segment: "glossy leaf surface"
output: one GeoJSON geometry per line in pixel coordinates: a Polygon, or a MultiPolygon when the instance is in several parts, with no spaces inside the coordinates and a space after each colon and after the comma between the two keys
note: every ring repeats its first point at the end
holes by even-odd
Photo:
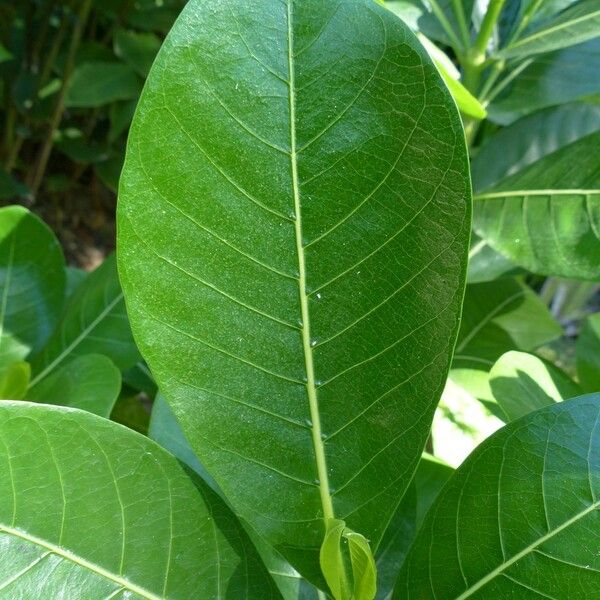
{"type": "Polygon", "coordinates": [[[103,417],[108,418],[119,395],[121,387],[121,374],[114,364],[106,356],[97,354],[90,354],[80,356],[62,365],[27,391],[26,399],[47,404],[66,406],[88,411],[103,417]]]}
{"type": "Polygon", "coordinates": [[[552,19],[547,21],[541,26],[530,31],[500,51],[498,55],[503,58],[521,58],[555,50],[587,41],[600,35],[600,6],[597,0],[581,0],[552,19]]]}
{"type": "Polygon", "coordinates": [[[93,353],[100,353],[106,355],[122,370],[132,367],[139,358],[139,353],[133,340],[125,308],[122,291],[118,279],[114,255],[108,257],[103,264],[85,278],[72,295],[66,305],[61,319],[56,329],[42,351],[32,358],[33,375],[31,385],[33,386],[56,369],[75,357],[93,353]]]}
{"type": "Polygon", "coordinates": [[[31,351],[39,348],[49,336],[62,308],[65,282],[64,269],[64,259],[60,245],[52,232],[39,218],[21,206],[11,206],[0,209],[0,366],[26,357],[31,351]]]}
{"type": "Polygon", "coordinates": [[[600,130],[600,104],[588,103],[575,103],[543,110],[519,120],[486,139],[472,161],[471,170],[474,192],[483,192],[507,177],[515,174],[553,152],[587,135],[600,130]]]}
{"type": "Polygon", "coordinates": [[[175,458],[148,439],[121,426],[86,412],[19,402],[0,402],[0,549],[0,596],[4,598],[69,598],[75,600],[109,598],[198,600],[248,597],[258,599],[278,597],[253,548],[226,507],[208,488],[197,488],[175,458]]]}
{"type": "Polygon", "coordinates": [[[600,93],[600,80],[597,76],[597,67],[600,56],[600,37],[587,42],[536,57],[520,71],[510,85],[488,108],[488,114],[492,121],[504,124],[509,124],[521,117],[541,109],[571,102],[600,93]]]}
{"type": "Polygon", "coordinates": [[[336,4],[313,1],[275,3],[265,0],[241,6],[213,0],[189,2],[157,58],[133,123],[120,191],[119,218],[119,266],[133,328],[143,353],[193,448],[237,511],[300,570],[316,580],[324,517],[336,517],[377,545],[419,458],[446,374],[461,300],[469,225],[469,185],[463,134],[454,104],[429,58],[401,21],[371,0],[352,0],[336,4]]]}
{"type": "Polygon", "coordinates": [[[495,364],[490,372],[490,387],[495,398],[508,420],[514,420],[536,410],[563,400],[581,395],[582,389],[562,371],[550,363],[534,355],[522,352],[512,351],[503,355],[495,364]]]}
{"type": "Polygon", "coordinates": [[[397,582],[395,598],[450,598],[463,600],[467,598],[597,598],[600,587],[600,556],[597,551],[600,540],[600,433],[600,396],[594,395],[567,401],[539,410],[504,427],[483,443],[456,472],[442,491],[427,517],[397,582]]]}
{"type": "Polygon", "coordinates": [[[476,232],[494,248],[516,263],[535,273],[575,278],[597,280],[600,276],[600,167],[596,158],[600,144],[600,132],[596,132],[556,151],[508,178],[490,190],[478,195],[474,207],[474,227],[476,232]]]}

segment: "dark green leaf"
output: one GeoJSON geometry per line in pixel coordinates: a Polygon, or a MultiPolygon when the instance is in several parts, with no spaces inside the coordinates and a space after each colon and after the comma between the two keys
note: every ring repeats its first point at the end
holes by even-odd
{"type": "Polygon", "coordinates": [[[600,132],[596,132],[559,149],[504,180],[493,188],[477,196],[474,208],[474,228],[478,235],[487,241],[491,246],[514,262],[535,273],[592,280],[600,279],[600,168],[597,158],[597,152],[600,145],[600,132]]]}
{"type": "Polygon", "coordinates": [[[51,230],[37,217],[21,206],[11,206],[0,209],[0,364],[6,364],[24,358],[33,350],[39,349],[49,336],[58,318],[63,302],[65,282],[64,259],[60,245],[51,230]]]}
{"type": "Polygon", "coordinates": [[[176,459],[147,438],[109,421],[83,411],[18,402],[0,402],[0,545],[0,589],[6,598],[130,598],[154,600],[213,600],[229,598],[269,599],[279,597],[245,534],[219,498],[199,482],[195,486],[176,459]]]}
{"type": "Polygon", "coordinates": [[[567,401],[532,413],[506,426],[486,440],[461,466],[444,488],[429,513],[400,575],[394,597],[399,599],[450,598],[461,600],[468,598],[597,598],[600,587],[600,555],[597,551],[600,541],[600,430],[598,426],[600,411],[600,396],[594,395],[567,401]]]}
{"type": "Polygon", "coordinates": [[[502,58],[521,58],[562,48],[584,42],[600,35],[600,10],[598,0],[581,0],[562,12],[556,17],[545,22],[540,26],[531,30],[498,52],[498,56],[502,58]]]}
{"type": "Polygon", "coordinates": [[[114,42],[115,54],[121,58],[139,74],[143,77],[147,76],[156,55],[161,45],[161,40],[155,35],[151,33],[139,33],[132,31],[120,29],[115,34],[114,42]]]}
{"type": "Polygon", "coordinates": [[[544,110],[528,116],[501,130],[496,134],[487,138],[473,159],[471,164],[474,192],[483,192],[507,177],[513,175],[533,163],[563,147],[593,132],[600,130],[600,104],[586,103],[576,103],[544,110]]]}
{"type": "Polygon", "coordinates": [[[67,107],[100,107],[115,101],[135,98],[139,95],[142,85],[141,79],[130,66],[121,63],[103,62],[88,62],[75,69],[70,82],[65,103],[67,107]]]}
{"type": "Polygon", "coordinates": [[[50,404],[72,407],[88,411],[103,417],[109,417],[121,389],[121,376],[119,371],[107,357],[97,354],[89,354],[77,357],[53,371],[46,377],[30,388],[25,396],[27,400],[50,404]]]}
{"type": "Polygon", "coordinates": [[[576,101],[580,99],[600,93],[600,79],[597,75],[597,66],[600,60],[600,37],[585,43],[546,54],[535,58],[531,64],[521,72],[503,94],[488,107],[488,114],[491,120],[503,124],[508,124],[523,116],[544,108],[576,101]]]}
{"type": "Polygon", "coordinates": [[[401,21],[370,0],[352,0],[335,5],[314,0],[275,5],[269,0],[232,6],[217,0],[190,2],[157,57],[135,117],[119,195],[119,261],[130,316],[144,355],[193,448],[237,511],[302,573],[319,582],[318,552],[324,534],[323,517],[337,517],[377,546],[418,461],[445,378],[461,303],[469,222],[469,187],[463,133],[454,104],[429,58],[401,21]]]}

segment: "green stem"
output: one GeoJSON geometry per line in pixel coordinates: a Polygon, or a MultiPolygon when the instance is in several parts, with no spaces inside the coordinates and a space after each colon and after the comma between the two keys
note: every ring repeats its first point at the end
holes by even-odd
{"type": "Polygon", "coordinates": [[[442,9],[436,0],[429,0],[429,3],[433,12],[447,35],[453,47],[458,53],[465,48],[460,41],[442,9]]]}
{"type": "Polygon", "coordinates": [[[452,0],[452,5],[456,20],[459,26],[459,30],[461,35],[463,47],[466,48],[469,46],[470,40],[470,35],[468,25],[466,19],[463,5],[461,0],[452,0]]]}
{"type": "Polygon", "coordinates": [[[90,12],[92,0],[84,0],[81,7],[71,40],[64,70],[62,83],[51,119],[47,135],[40,151],[36,166],[29,184],[33,197],[37,192],[45,173],[52,148],[55,134],[61,122],[64,111],[64,107],[66,94],[74,67],[75,59],[90,12]]]}
{"type": "Polygon", "coordinates": [[[476,93],[486,59],[486,53],[489,41],[495,29],[497,21],[504,5],[505,0],[491,0],[481,25],[480,29],[473,45],[467,54],[465,68],[465,85],[471,92],[476,93]]]}

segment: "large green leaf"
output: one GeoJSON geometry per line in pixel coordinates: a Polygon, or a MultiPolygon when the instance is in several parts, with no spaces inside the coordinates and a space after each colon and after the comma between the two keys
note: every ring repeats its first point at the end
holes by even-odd
{"type": "Polygon", "coordinates": [[[316,581],[324,518],[336,517],[377,545],[418,461],[445,378],[461,303],[469,225],[469,187],[463,131],[453,103],[430,59],[401,21],[371,0],[352,0],[337,4],[308,1],[273,4],[267,0],[247,4],[190,1],[157,58],[134,118],[120,191],[119,218],[119,266],[133,328],[144,355],[193,448],[237,511],[300,570],[316,581]]]}
{"type": "Polygon", "coordinates": [[[0,548],[0,596],[4,598],[66,598],[77,600],[112,598],[193,600],[236,598],[266,599],[279,597],[252,546],[233,516],[218,497],[201,482],[193,483],[177,460],[150,440],[126,428],[86,412],[19,402],[0,402],[0,548]]]}
{"type": "Polygon", "coordinates": [[[600,433],[600,396],[582,397],[539,410],[506,426],[485,441],[461,466],[444,488],[428,515],[397,582],[395,597],[399,599],[426,598],[451,598],[463,600],[467,598],[597,598],[600,587],[600,555],[597,550],[600,543],[600,433]]]}
{"type": "Polygon", "coordinates": [[[482,192],[533,163],[563,147],[589,134],[600,130],[600,104],[588,103],[574,103],[544,110],[523,118],[486,139],[472,160],[471,169],[474,192],[482,192]]]}
{"type": "Polygon", "coordinates": [[[563,400],[581,395],[582,389],[562,371],[550,363],[534,355],[522,352],[510,351],[500,357],[490,371],[490,387],[495,398],[508,420],[514,420],[536,410],[563,400]]]}
{"type": "Polygon", "coordinates": [[[30,387],[25,396],[27,400],[50,404],[74,407],[108,418],[119,395],[121,387],[121,374],[114,364],[106,356],[97,354],[89,354],[77,357],[58,368],[34,386],[30,387]]]}
{"type": "Polygon", "coordinates": [[[11,206],[0,209],[0,365],[5,365],[25,357],[33,350],[38,349],[49,336],[58,318],[63,302],[65,284],[64,259],[60,245],[51,231],[44,223],[26,209],[19,206],[11,206]]]}
{"type": "Polygon", "coordinates": [[[490,190],[476,196],[474,211],[474,230],[495,249],[516,263],[535,273],[592,280],[600,279],[600,167],[597,156],[600,145],[600,132],[596,132],[560,149],[507,178],[490,190]]]}
{"type": "Polygon", "coordinates": [[[502,58],[521,58],[562,48],[584,42],[600,35],[600,6],[597,0],[581,0],[554,18],[546,21],[540,26],[530,31],[498,52],[498,56],[502,58]]]}
{"type": "Polygon", "coordinates": [[[132,337],[116,269],[115,258],[111,255],[92,273],[85,278],[76,289],[65,306],[60,322],[46,345],[32,360],[33,375],[31,385],[33,386],[66,362],[75,357],[98,352],[107,356],[122,370],[132,367],[140,357],[132,337]]]}
{"type": "Polygon", "coordinates": [[[597,68],[600,58],[600,37],[577,45],[538,56],[522,70],[502,95],[487,107],[489,119],[502,124],[508,124],[521,117],[541,109],[574,101],[600,93],[600,79],[597,75],[597,68]]]}

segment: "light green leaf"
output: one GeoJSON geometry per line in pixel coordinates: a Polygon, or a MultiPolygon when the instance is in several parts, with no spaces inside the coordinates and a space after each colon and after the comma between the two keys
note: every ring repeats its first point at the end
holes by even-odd
{"type": "Polygon", "coordinates": [[[150,440],[128,429],[83,411],[18,402],[0,402],[0,548],[0,590],[6,598],[65,598],[87,600],[94,598],[130,598],[154,600],[213,600],[229,598],[271,599],[279,597],[252,546],[231,513],[214,493],[200,482],[193,483],[177,460],[150,440]]]}
{"type": "Polygon", "coordinates": [[[535,273],[596,281],[600,276],[600,169],[598,169],[597,152],[600,145],[600,132],[596,132],[558,150],[504,180],[492,189],[477,195],[474,210],[474,230],[491,246],[514,262],[535,273]]]}
{"type": "Polygon", "coordinates": [[[66,107],[81,108],[87,108],[100,107],[116,101],[136,98],[140,93],[142,86],[142,80],[129,65],[115,62],[89,62],[81,65],[74,70],[67,93],[65,103],[66,107]]]}
{"type": "Polygon", "coordinates": [[[529,287],[512,278],[507,278],[497,281],[467,286],[463,308],[462,321],[452,366],[453,370],[460,369],[475,369],[488,371],[499,357],[507,351],[515,349],[530,351],[561,335],[562,330],[559,324],[553,319],[546,306],[529,287]]]}
{"type": "Polygon", "coordinates": [[[342,550],[342,543],[345,524],[342,520],[331,519],[327,521],[326,531],[320,553],[320,561],[321,569],[332,595],[335,600],[349,600],[351,597],[351,585],[346,570],[345,560],[342,550]]]}
{"type": "Polygon", "coordinates": [[[77,357],[53,371],[46,377],[30,388],[26,395],[26,399],[47,404],[66,406],[88,411],[103,417],[109,417],[120,392],[121,386],[121,373],[107,357],[97,354],[89,354],[77,357]]]}
{"type": "Polygon", "coordinates": [[[590,316],[584,321],[579,334],[576,345],[576,355],[577,373],[579,381],[584,390],[588,392],[593,392],[600,391],[600,312],[590,316]]]}
{"type": "Polygon", "coordinates": [[[490,371],[490,384],[493,395],[502,409],[508,420],[514,420],[528,414],[533,411],[582,394],[581,388],[562,371],[550,363],[534,355],[522,352],[512,351],[503,354],[490,371]]]}
{"type": "Polygon", "coordinates": [[[21,206],[10,206],[0,209],[0,365],[6,365],[24,358],[33,350],[39,349],[49,336],[58,318],[63,302],[65,282],[63,254],[59,243],[50,229],[37,217],[21,206]]]}
{"type": "Polygon", "coordinates": [[[497,53],[500,58],[522,58],[559,49],[581,43],[593,38],[600,36],[600,10],[598,0],[583,0],[576,3],[553,19],[544,22],[541,26],[530,31],[497,53]]]}
{"type": "Polygon", "coordinates": [[[139,359],[139,354],[132,337],[125,309],[123,297],[116,270],[115,258],[112,254],[93,272],[89,274],[72,295],[65,306],[62,317],[56,329],[42,351],[32,358],[32,377],[31,386],[35,385],[56,369],[75,357],[90,354],[98,353],[106,355],[121,370],[125,370],[135,364],[139,359]]]}
{"type": "Polygon", "coordinates": [[[377,572],[374,558],[368,542],[362,535],[352,531],[346,530],[343,537],[347,540],[353,579],[353,593],[351,597],[352,600],[374,600],[377,588],[377,572]]]}
{"type": "Polygon", "coordinates": [[[474,192],[483,192],[507,177],[513,175],[546,156],[575,141],[589,134],[600,130],[600,104],[584,103],[576,103],[547,109],[521,119],[486,139],[473,158],[471,166],[474,192]]]}
{"type": "Polygon", "coordinates": [[[591,395],[553,405],[530,414],[506,426],[486,440],[453,475],[430,510],[401,572],[394,597],[399,599],[450,598],[461,600],[468,598],[597,598],[600,587],[600,554],[596,551],[600,542],[599,513],[600,501],[600,396],[591,395]]]}
{"type": "Polygon", "coordinates": [[[153,61],[160,48],[161,40],[154,33],[140,33],[133,31],[120,29],[115,33],[114,44],[115,54],[121,58],[140,75],[145,78],[147,76],[153,61]]]}
{"type": "Polygon", "coordinates": [[[467,275],[467,284],[488,282],[496,279],[518,274],[524,271],[515,265],[503,255],[491,248],[489,244],[474,233],[472,232],[467,275]]]}
{"type": "Polygon", "coordinates": [[[489,117],[492,121],[506,125],[521,117],[541,109],[576,101],[600,93],[600,79],[597,75],[597,66],[600,60],[600,37],[587,42],[537,57],[521,71],[500,96],[487,108],[489,117]]]}
{"type": "Polygon", "coordinates": [[[5,399],[20,400],[24,398],[27,390],[30,378],[30,365],[26,362],[21,361],[10,364],[0,371],[0,399],[5,399]]]}
{"type": "Polygon", "coordinates": [[[456,109],[432,62],[401,21],[371,0],[351,0],[335,5],[315,0],[274,4],[269,0],[231,6],[219,0],[194,0],[187,5],[156,60],[134,119],[119,191],[119,267],[134,331],[142,352],[194,450],[240,516],[246,520],[300,572],[319,585],[318,553],[324,536],[324,518],[340,518],[376,548],[418,461],[447,372],[462,295],[469,224],[469,187],[464,137],[456,109]]]}

